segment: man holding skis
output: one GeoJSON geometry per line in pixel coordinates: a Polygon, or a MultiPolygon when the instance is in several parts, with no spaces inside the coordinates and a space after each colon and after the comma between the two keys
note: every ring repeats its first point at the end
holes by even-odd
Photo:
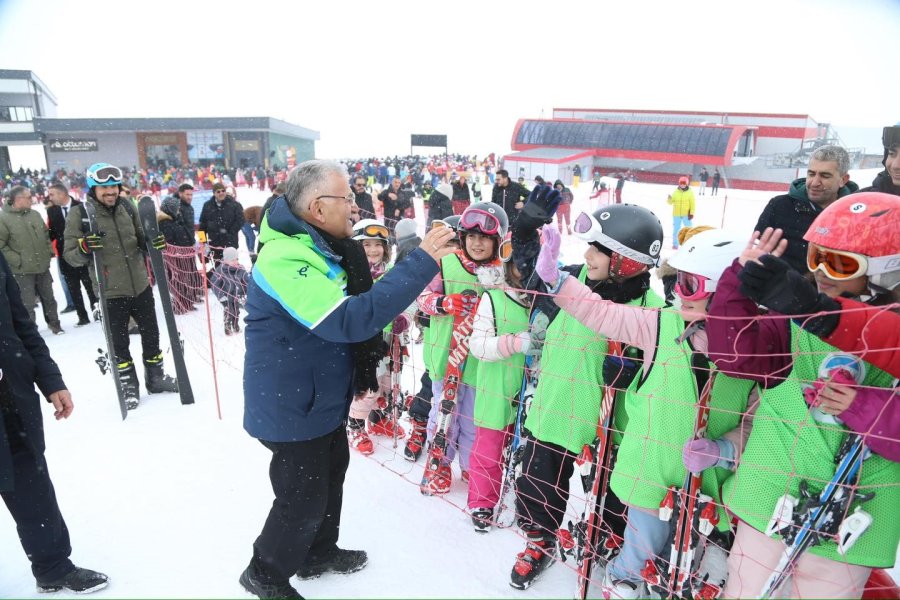
{"type": "MultiPolygon", "coordinates": [[[[86,211],[82,208],[70,211],[67,218],[64,236],[64,259],[75,268],[88,265],[94,252],[99,252],[99,258],[105,281],[100,283],[100,300],[106,302],[109,322],[102,324],[110,329],[114,347],[109,350],[118,372],[128,408],[133,409],[139,405],[139,385],[134,363],[130,354],[128,328],[129,318],[133,317],[139,328],[142,344],[146,388],[149,393],[177,392],[177,381],[164,373],[153,293],[149,283],[144,255],[145,240],[136,210],[130,201],[119,198],[123,172],[117,167],[104,163],[96,163],[87,170],[86,179],[89,190],[86,202],[92,205],[96,213],[96,232],[92,234],[88,226],[86,211]]],[[[161,235],[152,241],[154,247],[165,248],[165,239],[161,235]]]]}

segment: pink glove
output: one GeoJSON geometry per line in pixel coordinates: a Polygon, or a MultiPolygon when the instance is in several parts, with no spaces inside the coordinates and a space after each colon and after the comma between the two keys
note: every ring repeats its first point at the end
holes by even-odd
{"type": "Polygon", "coordinates": [[[451,294],[443,297],[440,304],[441,308],[445,314],[464,316],[473,313],[478,303],[478,296],[474,294],[451,294]]]}
{"type": "Polygon", "coordinates": [[[392,329],[392,333],[397,334],[401,334],[405,332],[409,329],[410,323],[409,317],[404,313],[399,314],[393,322],[392,329]]]}
{"type": "MultiPolygon", "coordinates": [[[[824,378],[820,377],[810,384],[804,385],[803,390],[804,401],[811,407],[816,407],[819,403],[818,394],[828,381],[824,378]]],[[[855,385],[858,383],[847,369],[837,368],[831,372],[830,381],[842,385],[855,385]]]]}
{"type": "Polygon", "coordinates": [[[540,278],[547,283],[555,283],[559,278],[558,261],[561,238],[559,233],[555,227],[551,225],[545,225],[543,228],[543,237],[541,249],[537,260],[535,269],[540,278]]]}
{"type": "Polygon", "coordinates": [[[713,440],[706,438],[687,441],[683,448],[683,463],[687,470],[693,473],[699,473],[706,469],[715,465],[720,460],[720,452],[718,444],[713,440]]]}

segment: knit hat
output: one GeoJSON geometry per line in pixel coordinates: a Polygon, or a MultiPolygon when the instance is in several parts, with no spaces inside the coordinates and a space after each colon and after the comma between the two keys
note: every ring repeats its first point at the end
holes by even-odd
{"type": "Polygon", "coordinates": [[[231,247],[226,247],[223,251],[223,262],[229,263],[238,261],[238,249],[231,247]]]}
{"type": "Polygon", "coordinates": [[[178,213],[180,209],[180,199],[174,196],[168,196],[161,201],[160,209],[164,213],[174,218],[178,213]]]}
{"type": "Polygon", "coordinates": [[[445,196],[450,200],[453,196],[453,190],[451,185],[447,183],[442,183],[437,186],[437,191],[445,196]]]}
{"type": "Polygon", "coordinates": [[[417,223],[414,219],[404,218],[397,222],[395,229],[395,235],[398,241],[416,236],[417,232],[417,223]]]}
{"type": "Polygon", "coordinates": [[[689,239],[695,235],[708,230],[714,229],[713,227],[707,226],[696,226],[692,227],[686,227],[681,229],[678,233],[678,237],[679,245],[684,245],[687,241],[689,239]]]}

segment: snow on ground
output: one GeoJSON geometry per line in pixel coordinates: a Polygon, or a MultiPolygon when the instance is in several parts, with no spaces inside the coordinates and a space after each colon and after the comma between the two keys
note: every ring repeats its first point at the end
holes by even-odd
{"type": "MultiPolygon", "coordinates": [[[[109,573],[112,584],[95,597],[227,598],[247,596],[236,580],[250,558],[251,545],[261,528],[272,500],[267,474],[270,453],[242,430],[242,384],[243,338],[223,336],[220,307],[211,304],[212,327],[207,326],[205,310],[178,317],[197,404],[182,407],[174,394],[145,397],[140,407],[121,422],[110,376],[103,377],[93,362],[104,341],[99,324],[76,329],[74,313],[61,316],[66,335],[52,336],[43,322],[38,325],[73,394],[76,409],[70,420],[57,423],[46,409],[47,458],[62,511],[70,528],[75,563],[109,573]],[[213,336],[222,418],[217,417],[216,389],[209,349],[209,334],[213,336]]],[[[515,528],[476,535],[463,511],[467,494],[454,464],[454,488],[446,498],[423,497],[417,488],[424,464],[408,462],[382,437],[373,457],[352,456],[345,488],[341,546],[368,550],[370,566],[353,576],[326,576],[310,582],[292,582],[305,597],[572,597],[577,579],[570,563],[557,563],[532,589],[519,593],[508,586],[509,571],[524,543],[515,528]]],[[[748,237],[759,213],[772,193],[722,190],[718,197],[699,196],[695,223],[720,226],[724,220],[727,226],[748,237]]],[[[28,562],[18,542],[13,521],[6,511],[0,511],[0,597],[37,598],[28,562]]],[[[644,205],[659,215],[667,235],[665,247],[671,248],[671,213],[665,199],[672,186],[626,183],[623,201],[644,205]]],[[[584,243],[565,236],[562,255],[566,262],[580,262],[584,243]]],[[[415,391],[422,364],[418,350],[404,376],[404,389],[415,391]]],[[[590,181],[576,189],[572,218],[589,205],[590,181]]],[[[245,204],[262,204],[267,193],[240,188],[239,199],[245,204]]],[[[580,484],[573,480],[569,519],[580,513],[580,484]]],[[[853,176],[867,186],[872,172],[853,176]]],[[[133,337],[132,352],[139,357],[139,340],[133,337]]],[[[162,322],[163,348],[168,347],[162,322]]],[[[57,282],[57,299],[64,298],[57,282]]]]}

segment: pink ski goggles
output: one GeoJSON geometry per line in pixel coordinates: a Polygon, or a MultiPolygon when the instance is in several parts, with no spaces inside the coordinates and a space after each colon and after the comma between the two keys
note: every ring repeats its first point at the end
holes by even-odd
{"type": "Polygon", "coordinates": [[[459,227],[462,230],[471,231],[476,229],[486,235],[497,235],[500,230],[500,221],[496,216],[486,211],[478,209],[468,209],[463,212],[460,220],[459,227]]]}
{"type": "Polygon", "coordinates": [[[710,280],[703,276],[678,270],[676,278],[675,292],[681,299],[690,301],[703,299],[709,297],[713,292],[707,289],[707,285],[710,280]]]}

